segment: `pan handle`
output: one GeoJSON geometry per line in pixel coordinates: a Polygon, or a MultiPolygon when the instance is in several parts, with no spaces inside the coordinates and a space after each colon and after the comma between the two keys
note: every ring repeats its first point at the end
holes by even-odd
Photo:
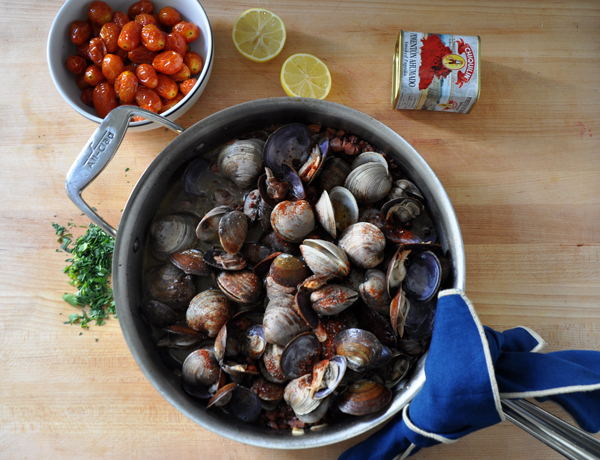
{"type": "Polygon", "coordinates": [[[74,203],[97,225],[110,235],[116,238],[116,230],[100,217],[83,199],[81,195],[84,189],[91,184],[110,162],[115,154],[121,143],[129,126],[129,122],[133,116],[138,115],[150,120],[161,124],[179,134],[185,130],[182,126],[162,116],[137,106],[118,106],[109,113],[96,130],[80,153],[68,172],[65,185],[67,194],[74,203]]]}

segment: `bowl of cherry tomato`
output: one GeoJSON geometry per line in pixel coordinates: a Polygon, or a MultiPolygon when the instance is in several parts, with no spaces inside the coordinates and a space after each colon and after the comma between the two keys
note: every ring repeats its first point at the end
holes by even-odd
{"type": "MultiPolygon", "coordinates": [[[[58,91],[71,107],[86,118],[98,123],[114,108],[120,105],[136,105],[160,114],[171,120],[176,120],[191,108],[206,87],[212,68],[214,51],[212,31],[207,15],[199,2],[186,0],[110,0],[106,1],[67,0],[59,11],[50,30],[47,46],[47,60],[51,76],[58,91]]],[[[142,131],[158,128],[158,124],[135,116],[130,123],[129,130],[142,131]]]]}

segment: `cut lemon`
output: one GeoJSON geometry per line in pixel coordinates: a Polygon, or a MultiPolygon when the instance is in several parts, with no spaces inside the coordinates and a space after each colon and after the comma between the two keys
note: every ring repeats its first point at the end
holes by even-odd
{"type": "Polygon", "coordinates": [[[286,30],[283,22],[280,17],[268,10],[260,8],[253,8],[246,11],[239,16],[233,26],[232,38],[235,46],[240,53],[247,58],[255,62],[266,62],[277,56],[283,48],[286,40],[286,30]]]}
{"type": "Polygon", "coordinates": [[[313,55],[301,53],[290,56],[284,63],[282,67],[280,78],[282,86],[288,96],[297,97],[305,97],[323,99],[328,95],[331,88],[331,75],[326,65],[319,59],[313,55]]]}

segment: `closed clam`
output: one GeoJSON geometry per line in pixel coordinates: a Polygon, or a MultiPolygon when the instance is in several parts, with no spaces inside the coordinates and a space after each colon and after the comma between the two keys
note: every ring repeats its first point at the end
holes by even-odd
{"type": "Polygon", "coordinates": [[[313,230],[315,226],[315,217],[312,208],[308,202],[303,200],[296,201],[284,201],[276,205],[271,214],[270,220],[272,228],[286,241],[295,242],[299,242],[313,230]]]}
{"type": "Polygon", "coordinates": [[[234,310],[232,303],[220,290],[207,290],[202,292],[193,298],[186,312],[186,319],[188,326],[197,331],[204,332],[210,337],[216,337],[222,326],[233,316],[234,310]]]}
{"type": "Polygon", "coordinates": [[[213,351],[209,349],[200,349],[194,351],[188,355],[183,364],[182,376],[185,383],[192,387],[202,386],[207,387],[214,383],[218,380],[220,368],[213,351]]]}
{"type": "Polygon", "coordinates": [[[288,295],[284,295],[270,300],[266,308],[263,320],[263,330],[268,342],[280,345],[285,346],[294,338],[299,334],[308,330],[309,326],[294,307],[294,298],[288,295]]]}
{"type": "Polygon", "coordinates": [[[230,254],[237,254],[241,249],[245,242],[248,229],[248,220],[244,213],[237,211],[230,211],[221,218],[218,231],[220,243],[226,252],[230,254]]]}
{"type": "Polygon", "coordinates": [[[159,267],[154,268],[148,271],[146,275],[146,282],[149,292],[155,299],[165,303],[172,307],[179,308],[186,306],[196,294],[196,289],[191,276],[186,274],[171,263],[167,263],[159,267]]]}
{"type": "Polygon", "coordinates": [[[281,369],[281,356],[285,348],[276,344],[268,343],[260,361],[259,362],[260,369],[264,377],[269,381],[275,383],[282,383],[287,381],[281,369]]]}
{"type": "Polygon", "coordinates": [[[310,299],[312,303],[312,307],[318,314],[326,316],[334,315],[339,313],[355,303],[358,298],[358,293],[350,288],[335,284],[330,284],[310,293],[310,299]]]}
{"type": "Polygon", "coordinates": [[[272,277],[273,281],[282,286],[295,288],[297,286],[310,276],[311,272],[305,263],[298,258],[289,254],[279,254],[271,263],[268,276],[272,277]]]}
{"type": "Polygon", "coordinates": [[[332,275],[337,276],[346,276],[350,270],[350,264],[345,252],[341,248],[330,242],[318,239],[306,239],[300,247],[300,249],[305,261],[314,274],[332,275]]]}
{"type": "Polygon", "coordinates": [[[187,249],[170,255],[168,260],[178,268],[186,273],[201,276],[209,276],[212,272],[212,268],[204,260],[204,253],[197,249],[187,249]]]}
{"type": "Polygon", "coordinates": [[[232,143],[225,146],[220,152],[218,158],[218,166],[219,170],[224,176],[232,181],[240,188],[246,188],[256,184],[256,181],[262,169],[262,157],[264,142],[257,139],[246,139],[242,140],[237,140],[232,143]]]}
{"type": "Polygon", "coordinates": [[[377,411],[385,407],[390,403],[392,395],[391,390],[382,384],[369,380],[363,379],[349,385],[344,392],[342,392],[338,400],[339,409],[343,412],[353,415],[366,415],[377,411]]]}
{"type": "Polygon", "coordinates": [[[262,280],[250,270],[242,270],[240,271],[222,271],[217,277],[217,284],[222,291],[228,298],[237,303],[244,305],[253,305],[258,302],[262,294],[262,280]]]}
{"type": "Polygon", "coordinates": [[[336,354],[345,358],[350,369],[357,370],[361,370],[370,366],[380,358],[383,348],[381,344],[374,334],[365,330],[356,328],[342,330],[335,338],[333,344],[336,354]]]}
{"type": "Polygon", "coordinates": [[[387,166],[379,162],[372,161],[372,162],[365,163],[352,170],[346,179],[344,186],[347,189],[353,194],[358,203],[375,203],[383,199],[389,192],[392,186],[392,179],[387,166]]]}
{"type": "Polygon", "coordinates": [[[165,327],[173,325],[177,322],[178,317],[176,312],[169,306],[161,302],[154,300],[146,300],[140,304],[140,311],[149,322],[155,326],[160,327],[165,327]]]}
{"type": "Polygon", "coordinates": [[[195,228],[198,222],[194,216],[187,214],[170,214],[153,222],[150,229],[150,233],[152,241],[152,249],[154,256],[161,260],[165,260],[169,255],[185,249],[193,248],[198,241],[195,234],[195,228]]]}
{"type": "Polygon", "coordinates": [[[346,253],[350,261],[363,268],[373,268],[383,261],[386,242],[385,237],[381,231],[374,225],[364,222],[359,222],[347,228],[342,235],[338,244],[346,253]]]}

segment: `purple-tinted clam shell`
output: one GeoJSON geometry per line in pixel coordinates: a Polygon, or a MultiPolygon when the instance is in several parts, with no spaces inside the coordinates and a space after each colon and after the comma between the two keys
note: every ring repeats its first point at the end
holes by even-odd
{"type": "Polygon", "coordinates": [[[289,193],[296,199],[301,200],[305,199],[305,195],[306,196],[303,183],[295,169],[287,163],[281,164],[281,172],[283,176],[284,180],[286,180],[290,186],[289,193]]]}
{"type": "Polygon", "coordinates": [[[316,335],[312,332],[306,332],[299,335],[287,344],[281,356],[281,368],[283,375],[287,378],[294,379],[311,372],[313,366],[317,361],[320,355],[321,349],[321,345],[316,335]]]}
{"type": "Polygon", "coordinates": [[[298,123],[291,123],[283,126],[269,136],[264,146],[263,155],[264,164],[271,169],[276,176],[281,177],[282,174],[281,165],[286,163],[298,170],[303,164],[307,157],[311,141],[311,133],[306,125],[298,123]]]}
{"type": "Polygon", "coordinates": [[[342,380],[347,370],[347,366],[345,358],[341,356],[334,356],[330,361],[330,365],[334,365],[338,367],[338,374],[336,380],[328,388],[324,388],[319,390],[314,394],[313,399],[322,399],[330,395],[335,391],[342,380]]]}
{"type": "Polygon", "coordinates": [[[435,297],[425,302],[414,299],[409,299],[410,305],[407,316],[404,331],[412,338],[418,340],[424,339],[430,336],[433,331],[437,301],[435,297]]]}
{"type": "Polygon", "coordinates": [[[404,289],[410,297],[419,301],[427,301],[433,298],[439,288],[441,281],[442,269],[438,258],[431,251],[426,251],[413,258],[407,272],[404,282],[404,289]]]}
{"type": "Polygon", "coordinates": [[[260,400],[257,395],[248,388],[239,385],[233,390],[231,399],[227,406],[230,413],[236,418],[245,422],[251,422],[255,420],[260,416],[261,410],[260,400]]]}
{"type": "Polygon", "coordinates": [[[184,173],[183,184],[185,193],[189,196],[203,197],[207,194],[200,188],[201,179],[204,174],[210,170],[210,165],[205,159],[196,159],[189,164],[184,173]]]}

